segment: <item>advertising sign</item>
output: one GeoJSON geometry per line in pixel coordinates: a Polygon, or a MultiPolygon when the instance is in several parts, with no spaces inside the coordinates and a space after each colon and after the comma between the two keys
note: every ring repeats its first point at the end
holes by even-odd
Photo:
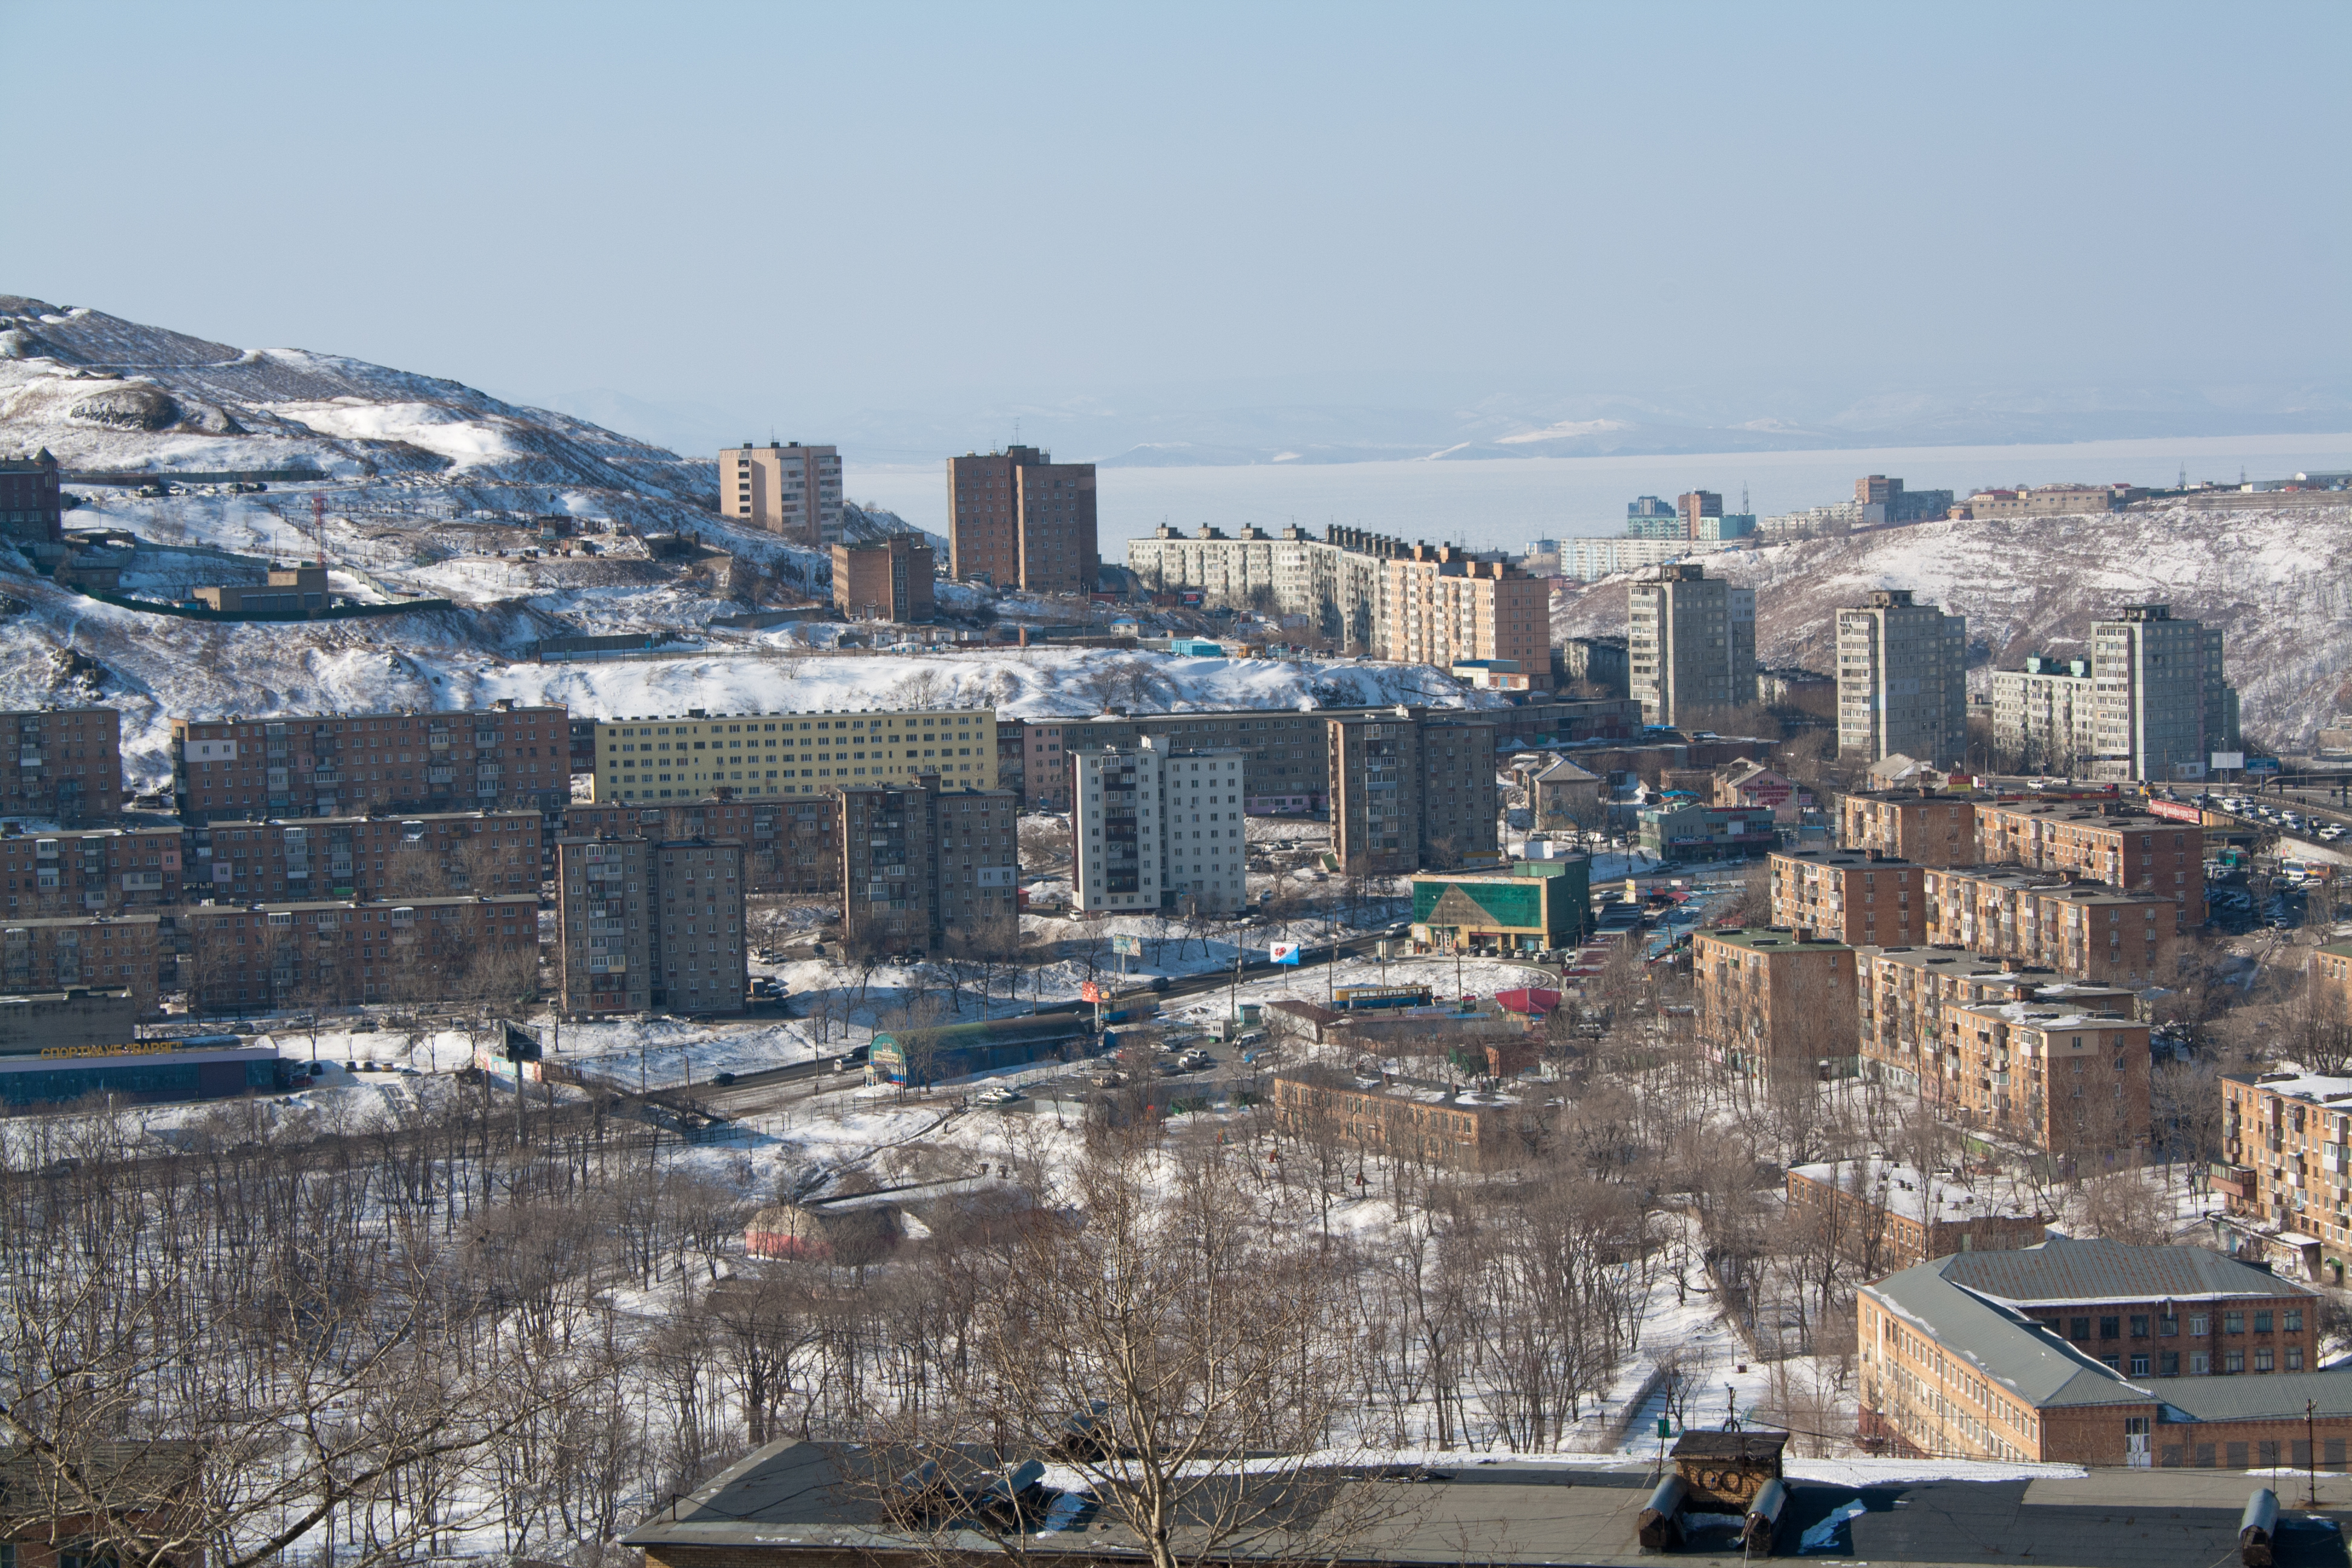
{"type": "Polygon", "coordinates": [[[1115,935],[1110,939],[1114,955],[1139,958],[1142,956],[1142,940],[1139,935],[1115,935]]]}
{"type": "Polygon", "coordinates": [[[2202,815],[2200,809],[2191,805],[2152,798],[2147,804],[2147,808],[2152,815],[2193,825],[2201,824],[2202,815]]]}
{"type": "Polygon", "coordinates": [[[1269,956],[1273,963],[1279,964],[1297,965],[1300,961],[1300,947],[1297,942],[1276,942],[1269,945],[1269,956]]]}
{"type": "Polygon", "coordinates": [[[2242,769],[2246,763],[2243,752],[2217,752],[2210,754],[2210,767],[2216,771],[2234,771],[2242,769]]]}
{"type": "Polygon", "coordinates": [[[1100,1004],[1104,999],[1102,989],[1097,984],[1090,981],[1081,984],[1081,999],[1088,1003],[1100,1004]]]}

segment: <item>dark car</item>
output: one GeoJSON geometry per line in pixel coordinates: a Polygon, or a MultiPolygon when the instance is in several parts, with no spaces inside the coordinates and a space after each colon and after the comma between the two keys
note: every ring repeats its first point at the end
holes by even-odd
{"type": "Polygon", "coordinates": [[[1149,982],[1149,989],[1155,994],[1166,993],[1170,987],[1170,982],[1167,976],[1155,976],[1149,982]]]}
{"type": "Polygon", "coordinates": [[[714,1084],[719,1087],[726,1087],[733,1084],[737,1079],[737,1075],[731,1071],[720,1071],[715,1075],[712,1080],[714,1084]]]}

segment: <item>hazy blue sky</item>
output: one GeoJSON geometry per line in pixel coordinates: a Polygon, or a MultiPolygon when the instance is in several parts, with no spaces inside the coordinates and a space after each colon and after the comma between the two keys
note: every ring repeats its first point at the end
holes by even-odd
{"type": "Polygon", "coordinates": [[[339,351],[540,401],[601,387],[655,403],[706,405],[757,437],[902,427],[985,444],[1003,407],[1367,405],[1565,409],[1595,394],[1665,397],[1728,419],[1914,389],[2196,386],[2271,402],[2341,389],[2352,339],[2341,84],[2352,5],[48,5],[13,0],[1,117],[14,176],[0,287],[251,344],[339,351]]]}

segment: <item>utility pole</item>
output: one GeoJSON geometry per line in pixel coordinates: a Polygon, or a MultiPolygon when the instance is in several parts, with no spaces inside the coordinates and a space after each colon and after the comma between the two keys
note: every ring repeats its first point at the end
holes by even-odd
{"type": "Polygon", "coordinates": [[[2306,1400],[2306,1458],[2309,1469],[2309,1491],[2308,1507],[2315,1510],[2318,1507],[2316,1485],[2315,1401],[2306,1400]]]}

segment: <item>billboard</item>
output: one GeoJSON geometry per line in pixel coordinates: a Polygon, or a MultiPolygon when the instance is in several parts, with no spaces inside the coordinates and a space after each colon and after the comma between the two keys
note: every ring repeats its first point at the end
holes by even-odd
{"type": "Polygon", "coordinates": [[[1112,952],[1118,956],[1140,958],[1142,954],[1142,938],[1135,935],[1115,935],[1111,939],[1112,952]]]}
{"type": "Polygon", "coordinates": [[[2147,804],[2147,808],[2152,815],[2193,825],[2202,825],[2202,812],[2197,807],[2187,804],[2151,798],[2147,804]]]}
{"type": "Polygon", "coordinates": [[[2217,752],[2210,754],[2210,767],[2216,771],[2234,771],[2242,769],[2246,764],[2243,752],[2217,752]]]}

